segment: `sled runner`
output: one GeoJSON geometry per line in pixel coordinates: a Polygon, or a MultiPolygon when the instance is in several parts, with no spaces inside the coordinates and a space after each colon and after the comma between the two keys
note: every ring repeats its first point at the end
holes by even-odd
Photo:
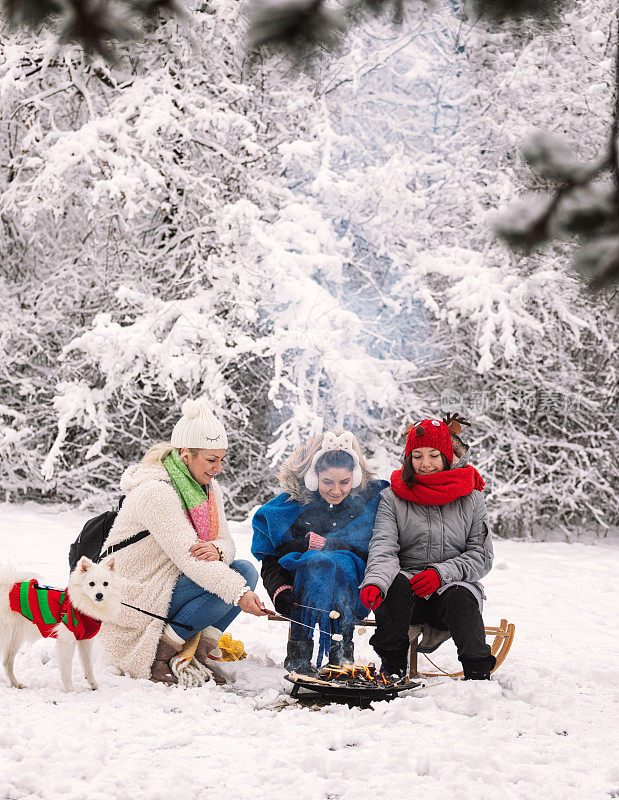
{"type": "MultiPolygon", "coordinates": [[[[485,626],[486,636],[494,636],[491,648],[492,655],[496,656],[496,663],[492,673],[496,671],[506,658],[512,645],[516,626],[512,623],[508,623],[506,619],[502,619],[499,626],[485,626]]],[[[449,672],[442,669],[431,660],[427,654],[423,654],[436,670],[431,672],[419,671],[417,662],[418,658],[417,648],[418,638],[416,637],[411,643],[409,655],[409,676],[414,677],[437,677],[444,676],[454,678],[463,676],[463,671],[449,672]]],[[[367,621],[363,624],[375,624],[375,623],[367,621]]]]}

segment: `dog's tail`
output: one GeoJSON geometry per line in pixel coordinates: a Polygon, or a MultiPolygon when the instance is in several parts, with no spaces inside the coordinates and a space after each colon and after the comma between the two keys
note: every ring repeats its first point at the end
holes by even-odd
{"type": "Polygon", "coordinates": [[[9,601],[9,593],[14,584],[20,582],[28,581],[34,578],[41,581],[39,576],[33,573],[15,569],[11,564],[0,564],[0,613],[6,613],[10,610],[9,601]]]}
{"type": "Polygon", "coordinates": [[[24,617],[10,609],[9,593],[15,583],[29,581],[34,578],[41,581],[40,577],[32,573],[19,570],[7,564],[0,564],[0,654],[3,658],[12,652],[14,654],[22,641],[33,641],[40,636],[38,628],[24,617]]]}

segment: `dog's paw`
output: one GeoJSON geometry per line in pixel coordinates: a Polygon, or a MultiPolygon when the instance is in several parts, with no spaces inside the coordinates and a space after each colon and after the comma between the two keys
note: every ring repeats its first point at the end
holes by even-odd
{"type": "Polygon", "coordinates": [[[90,681],[88,681],[88,683],[90,687],[93,691],[98,689],[99,688],[98,683],[94,680],[90,681]]]}
{"type": "Polygon", "coordinates": [[[11,685],[13,688],[20,689],[25,689],[26,687],[25,685],[17,682],[12,682],[11,685]]]}
{"type": "Polygon", "coordinates": [[[66,693],[70,693],[75,691],[73,684],[69,684],[67,685],[63,685],[63,691],[66,693]]]}

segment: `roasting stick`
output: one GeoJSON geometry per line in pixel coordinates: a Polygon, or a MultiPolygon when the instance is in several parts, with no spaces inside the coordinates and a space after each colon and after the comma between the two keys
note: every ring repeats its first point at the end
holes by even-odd
{"type": "MultiPolygon", "coordinates": [[[[297,607],[310,609],[318,611],[329,615],[332,620],[338,619],[341,615],[338,611],[334,610],[327,612],[326,610],[315,607],[302,604],[294,602],[297,607]]],[[[367,630],[365,627],[358,627],[358,635],[364,635],[367,630]]],[[[341,640],[342,636],[338,640],[339,633],[332,636],[336,641],[341,640]]]]}
{"type": "MultiPolygon", "coordinates": [[[[308,628],[313,631],[314,627],[305,624],[292,619],[283,615],[279,615],[274,611],[269,610],[263,607],[263,610],[266,611],[269,616],[279,616],[283,619],[285,619],[298,625],[308,628]]],[[[327,634],[335,641],[341,641],[344,637],[340,634],[327,634]]]]}
{"type": "MultiPolygon", "coordinates": [[[[328,613],[330,618],[334,620],[339,618],[341,616],[339,612],[335,610],[332,610],[328,612],[326,610],[311,606],[304,605],[299,603],[295,603],[296,607],[306,608],[319,611],[326,614],[328,613]]],[[[367,630],[365,627],[358,627],[358,635],[364,635],[367,630]]]]}
{"type": "Polygon", "coordinates": [[[340,617],[340,613],[334,610],[328,611],[315,607],[301,604],[294,602],[297,607],[310,609],[319,611],[322,613],[328,614],[331,619],[337,619],[340,617]]]}

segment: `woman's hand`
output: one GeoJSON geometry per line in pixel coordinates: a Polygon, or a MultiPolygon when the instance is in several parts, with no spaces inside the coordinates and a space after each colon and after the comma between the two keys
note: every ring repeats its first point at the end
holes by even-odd
{"type": "Polygon", "coordinates": [[[220,553],[219,551],[212,542],[199,539],[190,547],[190,552],[197,560],[220,561],[220,553]]]}
{"type": "Polygon", "coordinates": [[[250,590],[250,591],[245,592],[238,602],[239,608],[246,613],[247,613],[257,616],[264,616],[269,613],[263,607],[260,599],[257,594],[250,590]]]}
{"type": "Polygon", "coordinates": [[[428,568],[414,575],[410,580],[411,590],[417,595],[421,597],[426,597],[435,592],[441,585],[441,579],[437,571],[432,568],[428,568]]]}
{"type": "Polygon", "coordinates": [[[375,610],[382,604],[382,595],[380,589],[374,585],[367,585],[360,590],[360,600],[363,605],[370,610],[375,610]]]}

